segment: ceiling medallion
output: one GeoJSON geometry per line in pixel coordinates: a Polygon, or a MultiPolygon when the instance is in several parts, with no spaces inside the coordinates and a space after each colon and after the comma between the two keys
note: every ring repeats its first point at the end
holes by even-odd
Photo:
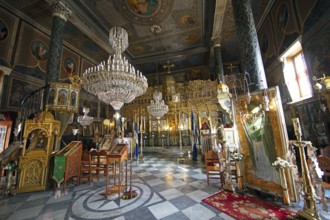
{"type": "Polygon", "coordinates": [[[162,30],[161,26],[157,24],[153,24],[152,26],[151,24],[150,31],[155,34],[159,34],[162,30]]]}

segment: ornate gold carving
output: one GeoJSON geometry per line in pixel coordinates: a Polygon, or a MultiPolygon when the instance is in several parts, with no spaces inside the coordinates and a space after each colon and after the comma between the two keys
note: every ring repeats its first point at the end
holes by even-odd
{"type": "Polygon", "coordinates": [[[19,159],[19,164],[20,174],[18,192],[26,192],[31,191],[42,190],[46,188],[46,182],[48,170],[48,162],[49,156],[53,151],[55,145],[56,147],[58,140],[57,136],[60,130],[61,121],[54,120],[54,116],[48,111],[44,111],[32,120],[25,120],[24,139],[24,146],[22,150],[22,155],[19,159]]]}

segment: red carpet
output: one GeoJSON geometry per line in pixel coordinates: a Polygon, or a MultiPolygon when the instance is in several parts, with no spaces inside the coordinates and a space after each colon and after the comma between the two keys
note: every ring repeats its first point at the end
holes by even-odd
{"type": "Polygon", "coordinates": [[[293,219],[293,217],[296,213],[283,207],[272,204],[258,199],[250,196],[234,194],[230,192],[225,191],[221,191],[217,193],[202,200],[202,201],[220,211],[225,213],[230,216],[236,219],[243,220],[253,220],[258,219],[262,220],[267,219],[276,219],[278,220],[293,219]]]}

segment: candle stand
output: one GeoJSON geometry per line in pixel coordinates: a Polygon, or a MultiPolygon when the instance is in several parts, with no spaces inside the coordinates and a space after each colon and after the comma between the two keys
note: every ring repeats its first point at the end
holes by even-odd
{"type": "Polygon", "coordinates": [[[303,210],[299,211],[297,215],[298,220],[299,219],[320,219],[320,218],[316,204],[316,202],[315,197],[316,197],[314,189],[312,183],[306,159],[305,154],[304,148],[311,142],[307,141],[302,141],[301,138],[302,134],[300,125],[299,120],[298,118],[292,118],[293,122],[295,134],[297,138],[297,141],[290,141],[290,145],[292,145],[298,148],[299,149],[299,153],[302,171],[303,184],[304,200],[304,205],[303,210]]]}

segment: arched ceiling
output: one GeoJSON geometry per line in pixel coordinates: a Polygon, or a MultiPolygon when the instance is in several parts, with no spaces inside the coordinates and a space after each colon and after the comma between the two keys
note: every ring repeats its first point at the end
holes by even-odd
{"type": "MultiPolygon", "coordinates": [[[[175,65],[171,72],[189,71],[194,68],[211,66],[212,61],[211,38],[221,37],[223,63],[238,62],[239,58],[239,47],[236,35],[234,18],[231,4],[231,0],[62,0],[73,12],[66,25],[65,29],[64,40],[74,48],[91,57],[96,63],[105,60],[112,51],[108,41],[108,34],[111,27],[119,25],[128,31],[130,45],[125,54],[137,68],[141,70],[145,75],[166,72],[163,66],[168,60],[175,65]],[[160,30],[155,34],[151,30],[160,30]]],[[[50,32],[52,23],[51,11],[47,2],[43,0],[31,0],[27,1],[17,0],[1,0],[17,12],[35,22],[50,32]]],[[[257,26],[261,22],[265,9],[275,0],[251,0],[252,8],[257,26]]]]}

